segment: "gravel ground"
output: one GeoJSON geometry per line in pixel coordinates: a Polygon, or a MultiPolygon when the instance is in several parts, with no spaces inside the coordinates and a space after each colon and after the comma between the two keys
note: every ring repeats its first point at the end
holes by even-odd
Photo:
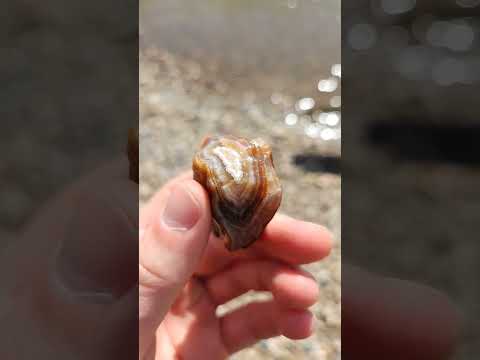
{"type": "MultiPolygon", "coordinates": [[[[206,134],[217,133],[228,133],[248,137],[262,136],[273,148],[274,160],[284,187],[284,196],[280,211],[302,219],[326,225],[333,232],[335,241],[333,252],[326,260],[305,266],[315,276],[321,289],[320,301],[312,308],[317,320],[317,327],[314,335],[307,340],[295,341],[280,337],[261,342],[251,348],[234,355],[232,359],[340,359],[340,303],[341,299],[340,232],[340,195],[341,179],[335,166],[325,164],[323,156],[329,155],[329,161],[335,163],[340,155],[339,140],[325,141],[319,137],[304,135],[312,118],[304,119],[298,113],[300,121],[293,126],[285,123],[284,119],[294,106],[297,94],[285,92],[272,96],[272,91],[256,89],[268,89],[269,81],[276,82],[275,78],[250,76],[249,81],[235,81],[214,63],[199,62],[154,48],[146,48],[140,51],[140,199],[143,205],[163,183],[183,170],[189,168],[194,150],[206,134]],[[321,171],[322,167],[331,171],[321,171]],[[257,88],[255,81],[261,84],[257,88]]],[[[227,306],[223,311],[265,294],[248,294],[227,306]]]]}

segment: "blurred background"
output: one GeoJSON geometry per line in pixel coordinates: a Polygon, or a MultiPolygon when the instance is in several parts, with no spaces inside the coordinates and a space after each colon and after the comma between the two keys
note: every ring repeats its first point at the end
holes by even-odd
{"type": "Polygon", "coordinates": [[[64,187],[98,166],[114,158],[123,156],[128,128],[136,124],[137,104],[137,21],[133,21],[132,14],[137,14],[137,3],[129,1],[120,6],[115,1],[97,2],[61,2],[49,0],[42,3],[8,0],[0,16],[0,80],[0,114],[1,118],[0,149],[0,249],[15,237],[22,228],[51,196],[61,191],[64,187]]]}
{"type": "MultiPolygon", "coordinates": [[[[340,0],[294,0],[262,1],[214,0],[199,2],[183,0],[141,0],[140,5],[140,186],[140,199],[143,204],[166,181],[191,165],[193,153],[205,135],[215,133],[233,134],[248,137],[262,136],[273,148],[274,161],[285,189],[281,212],[326,225],[335,234],[335,245],[331,256],[324,261],[307,266],[317,279],[321,289],[320,301],[313,309],[319,325],[310,339],[294,342],[282,337],[261,342],[254,347],[234,355],[232,359],[340,359],[340,199],[341,113],[340,0]]],[[[236,306],[263,294],[248,294],[229,306],[236,306]]]]}
{"type": "Polygon", "coordinates": [[[478,99],[480,80],[480,0],[342,0],[342,64],[344,68],[343,115],[349,121],[343,132],[342,193],[343,260],[386,276],[409,280],[434,287],[447,294],[461,315],[460,343],[455,359],[476,359],[480,351],[480,286],[478,279],[480,256],[478,237],[479,210],[480,118],[478,99]]]}

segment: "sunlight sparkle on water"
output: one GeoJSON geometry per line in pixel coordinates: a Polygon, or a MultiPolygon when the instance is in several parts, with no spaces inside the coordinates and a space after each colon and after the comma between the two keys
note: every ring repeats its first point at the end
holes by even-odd
{"type": "Polygon", "coordinates": [[[301,111],[308,111],[314,108],[315,104],[315,100],[314,99],[310,97],[306,97],[299,100],[296,105],[298,110],[301,111]]]}
{"type": "Polygon", "coordinates": [[[340,137],[339,131],[335,129],[328,128],[324,128],[326,129],[321,130],[320,137],[324,140],[326,141],[339,139],[340,137]]]}
{"type": "Polygon", "coordinates": [[[332,92],[336,90],[338,86],[338,82],[337,78],[333,77],[331,77],[327,79],[323,79],[318,82],[318,90],[321,92],[332,92]]]}
{"type": "Polygon", "coordinates": [[[317,124],[312,123],[307,125],[306,125],[304,129],[305,135],[306,135],[311,138],[316,138],[320,136],[321,131],[321,127],[317,124]]]}
{"type": "Polygon", "coordinates": [[[340,78],[341,76],[341,64],[333,64],[331,68],[331,74],[340,78]]]}
{"type": "Polygon", "coordinates": [[[297,115],[293,113],[290,113],[285,116],[285,124],[291,126],[292,126],[296,125],[298,121],[298,117],[297,115]]]}
{"type": "Polygon", "coordinates": [[[333,127],[338,125],[340,121],[340,113],[335,111],[336,112],[323,112],[319,114],[318,118],[318,122],[321,124],[327,125],[333,127]]]}

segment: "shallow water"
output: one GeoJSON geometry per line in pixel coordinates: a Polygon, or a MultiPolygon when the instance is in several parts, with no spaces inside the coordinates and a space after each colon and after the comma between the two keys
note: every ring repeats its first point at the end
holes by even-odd
{"type": "Polygon", "coordinates": [[[234,1],[223,0],[196,2],[185,0],[165,0],[159,1],[147,0],[142,5],[140,21],[144,44],[154,44],[164,49],[199,59],[203,58],[216,59],[237,72],[242,74],[260,72],[282,77],[296,78],[297,82],[308,81],[322,73],[328,73],[332,64],[340,63],[340,0],[326,0],[234,1]]]}
{"type": "Polygon", "coordinates": [[[217,76],[238,92],[245,91],[263,96],[263,100],[279,107],[281,115],[276,120],[290,130],[321,142],[336,142],[338,150],[341,136],[341,112],[340,82],[341,76],[340,53],[340,1],[336,0],[227,1],[223,0],[198,2],[169,0],[161,1],[146,0],[142,3],[140,20],[142,47],[157,47],[169,52],[215,67],[217,76]]]}

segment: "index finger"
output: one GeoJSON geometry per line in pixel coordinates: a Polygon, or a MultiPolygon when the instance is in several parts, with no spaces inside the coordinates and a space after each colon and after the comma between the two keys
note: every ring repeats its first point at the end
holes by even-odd
{"type": "Polygon", "coordinates": [[[314,223],[298,220],[283,214],[277,214],[268,225],[259,240],[252,246],[252,250],[264,255],[270,256],[292,264],[305,264],[321,260],[330,253],[332,246],[332,234],[324,227],[314,223]]]}
{"type": "Polygon", "coordinates": [[[332,238],[328,230],[324,227],[320,225],[295,219],[286,215],[276,214],[259,239],[250,247],[246,249],[234,252],[229,252],[224,246],[223,241],[213,236],[211,236],[201,265],[196,274],[200,276],[207,276],[227,268],[232,263],[238,261],[252,259],[270,259],[279,260],[292,265],[298,265],[312,263],[320,260],[328,255],[332,246],[332,238]]]}

